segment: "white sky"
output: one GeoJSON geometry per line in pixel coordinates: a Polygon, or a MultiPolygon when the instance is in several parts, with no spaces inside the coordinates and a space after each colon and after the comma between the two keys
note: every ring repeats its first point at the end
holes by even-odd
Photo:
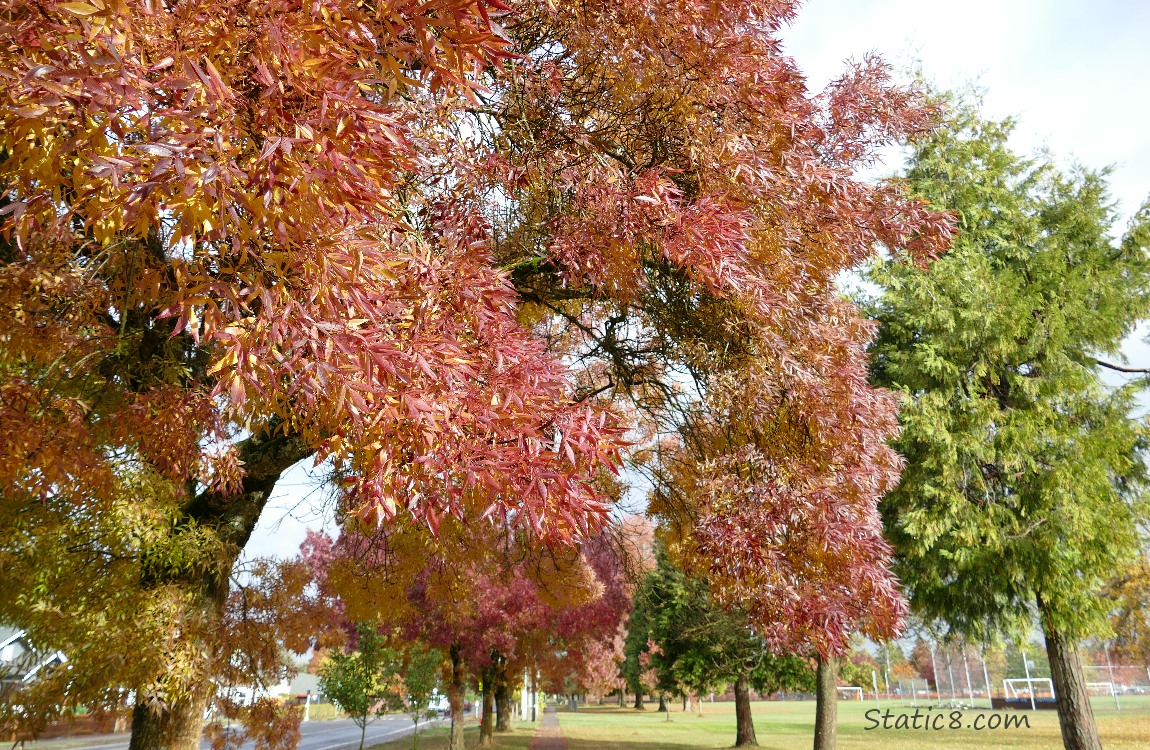
{"type": "Polygon", "coordinates": [[[1092,168],[1114,165],[1112,187],[1125,217],[1132,213],[1150,193],[1150,2],[1135,0],[970,0],[961,3],[925,0],[809,0],[793,25],[782,33],[784,47],[807,75],[811,90],[817,90],[841,73],[847,59],[859,59],[873,50],[897,68],[907,69],[918,63],[928,78],[943,88],[957,88],[974,81],[986,90],[985,112],[996,119],[1012,115],[1020,119],[1014,146],[1026,152],[1046,145],[1061,159],[1072,159],[1092,168]]]}
{"type": "MultiPolygon", "coordinates": [[[[1150,193],[1150,0],[967,0],[961,3],[924,0],[809,0],[794,24],[782,33],[784,47],[807,75],[811,90],[818,90],[844,71],[844,62],[874,51],[903,70],[918,65],[937,86],[954,89],[975,81],[986,91],[985,114],[997,118],[1013,115],[1020,120],[1013,145],[1024,152],[1047,146],[1060,160],[1079,162],[1091,168],[1114,166],[1111,187],[1123,216],[1129,217],[1150,193]]],[[[294,556],[307,528],[323,524],[323,494],[303,469],[310,460],[284,475],[245,552],[250,555],[294,556]]],[[[1131,364],[1150,367],[1150,349],[1138,337],[1127,343],[1126,354],[1131,364]]],[[[885,171],[894,172],[899,165],[890,164],[885,171]]]]}

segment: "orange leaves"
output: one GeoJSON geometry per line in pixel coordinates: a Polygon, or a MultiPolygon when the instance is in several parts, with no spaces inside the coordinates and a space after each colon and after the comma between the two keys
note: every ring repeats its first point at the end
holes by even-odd
{"type": "Polygon", "coordinates": [[[880,146],[922,133],[933,114],[918,92],[891,85],[884,65],[869,58],[820,95],[808,92],[800,69],[783,53],[776,33],[798,6],[790,2],[645,2],[521,3],[523,44],[537,43],[494,100],[492,148],[501,154],[485,163],[521,213],[503,251],[527,293],[568,325],[559,342],[587,365],[592,392],[628,393],[657,426],[670,422],[682,428],[675,446],[657,446],[659,486],[652,504],[685,558],[709,577],[727,603],[743,603],[778,646],[838,651],[853,628],[888,634],[897,627],[904,606],[885,566],[889,552],[879,536],[874,505],[897,477],[898,461],[884,442],[895,430],[893,398],[866,385],[865,345],[873,331],[836,289],[836,277],[872,257],[879,247],[919,260],[942,252],[950,238],[949,221],[892,185],[867,186],[854,173],[872,162],[880,146]],[[689,374],[699,393],[697,401],[667,384],[689,374]],[[647,379],[662,381],[662,389],[643,388],[647,379]]]}
{"type": "MultiPolygon", "coordinates": [[[[61,341],[100,342],[66,368],[87,378],[84,389],[108,388],[128,406],[100,407],[99,420],[124,416],[143,400],[180,387],[189,395],[123,424],[168,424],[172,434],[135,430],[148,444],[112,429],[88,442],[117,448],[125,441],[176,482],[194,475],[233,491],[241,468],[229,451],[195,447],[227,423],[256,431],[273,421],[354,475],[349,508],[378,523],[404,509],[434,525],[470,492],[493,492],[489,511],[561,539],[596,526],[604,515],[589,481],[598,465],[615,462],[617,431],[588,410],[569,403],[564,369],[515,323],[512,292],[485,255],[487,227],[446,216],[424,237],[416,237],[394,192],[430,165],[413,145],[410,123],[423,113],[416,88],[472,87],[477,66],[506,55],[506,42],[490,27],[488,11],[505,7],[485,0],[437,0],[369,6],[337,1],[254,0],[237,4],[202,0],[161,8],[152,2],[86,3],[4,4],[0,128],[6,195],[4,231],[17,242],[29,270],[52,262],[75,273],[94,300],[59,329],[42,327],[53,312],[26,303],[4,356],[16,355],[31,330],[61,332],[61,341]],[[565,436],[559,452],[550,450],[557,429],[565,436]]],[[[23,265],[2,268],[16,297],[23,265]]]]}

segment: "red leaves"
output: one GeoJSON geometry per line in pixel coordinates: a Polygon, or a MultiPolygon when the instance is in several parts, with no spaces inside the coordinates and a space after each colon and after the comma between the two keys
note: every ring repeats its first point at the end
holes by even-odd
{"type": "Polygon", "coordinates": [[[374,526],[404,511],[435,528],[445,515],[460,516],[466,496],[487,493],[486,514],[529,527],[545,538],[564,541],[599,527],[606,513],[590,483],[598,467],[615,463],[619,432],[598,411],[569,402],[565,368],[514,321],[514,296],[483,250],[489,229],[470,215],[446,215],[420,237],[401,215],[410,207],[394,194],[434,165],[415,145],[410,123],[433,108],[420,87],[435,92],[474,86],[476,69],[508,54],[487,13],[505,6],[485,0],[405,0],[380,7],[337,1],[253,0],[239,4],[200,0],[162,8],[139,0],[94,2],[80,14],[76,4],[12,5],[1,22],[5,76],[0,142],[11,200],[4,229],[18,241],[31,270],[53,263],[88,280],[104,297],[64,326],[104,339],[80,371],[110,357],[129,315],[135,329],[162,330],[196,362],[157,379],[166,387],[117,382],[117,387],[142,390],[125,410],[102,410],[99,419],[123,419],[124,428],[81,439],[97,453],[128,445],[173,482],[195,476],[234,491],[240,466],[217,442],[225,424],[256,430],[272,423],[315,446],[319,455],[353,476],[346,500],[350,514],[374,526]]]}
{"type": "Polygon", "coordinates": [[[604,352],[601,372],[610,373],[622,345],[608,352],[601,342],[627,326],[638,333],[637,351],[657,350],[641,374],[691,371],[704,395],[684,426],[678,444],[661,455],[662,486],[651,507],[682,541],[681,555],[708,577],[726,603],[745,605],[777,647],[838,652],[852,629],[891,636],[905,608],[885,565],[889,554],[876,524],[875,504],[897,476],[897,460],[884,443],[896,430],[892,397],[867,387],[865,349],[872,328],[839,295],[835,278],[872,257],[880,245],[920,262],[942,252],[950,238],[949,218],[911,199],[896,185],[867,186],[855,172],[872,163],[880,146],[919,134],[932,122],[933,110],[916,91],[891,85],[885,65],[870,57],[821,94],[811,95],[794,61],[782,54],[776,33],[797,5],[787,2],[684,3],[673,0],[632,3],[523,3],[524,26],[562,40],[561,55],[537,48],[506,88],[500,135],[518,146],[490,169],[530,220],[548,226],[547,246],[536,263],[561,275],[565,292],[585,290],[596,302],[569,316],[571,351],[604,352]]]}

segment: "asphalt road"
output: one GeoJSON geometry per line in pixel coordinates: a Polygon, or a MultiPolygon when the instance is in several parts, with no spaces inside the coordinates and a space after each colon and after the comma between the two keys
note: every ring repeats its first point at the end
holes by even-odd
{"type": "MultiPolygon", "coordinates": [[[[324,721],[309,721],[301,724],[301,738],[296,750],[357,750],[360,739],[360,729],[349,718],[324,721]]],[[[26,750],[127,750],[130,736],[126,733],[61,738],[27,743],[26,750]]],[[[365,738],[365,746],[396,739],[412,734],[414,724],[408,716],[385,716],[368,725],[365,738]]],[[[420,723],[420,728],[437,725],[437,721],[420,723]]],[[[201,750],[210,750],[210,742],[201,741],[201,750]]],[[[251,750],[253,743],[245,743],[240,750],[251,750]]]]}

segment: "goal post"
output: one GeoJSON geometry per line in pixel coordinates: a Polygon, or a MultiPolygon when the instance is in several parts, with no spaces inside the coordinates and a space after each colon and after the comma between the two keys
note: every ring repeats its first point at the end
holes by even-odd
{"type": "Polygon", "coordinates": [[[1087,682],[1086,685],[1088,695],[1095,696],[1105,696],[1114,697],[1116,694],[1116,689],[1113,682],[1106,681],[1104,682],[1087,682]]]}
{"type": "Polygon", "coordinates": [[[1015,678],[1003,680],[1004,693],[1007,698],[1014,699],[1037,697],[1055,697],[1052,678],[1031,677],[1033,678],[1015,678]]]}
{"type": "Polygon", "coordinates": [[[846,686],[848,687],[837,687],[839,701],[840,700],[852,700],[863,701],[863,691],[861,687],[846,686]]]}

